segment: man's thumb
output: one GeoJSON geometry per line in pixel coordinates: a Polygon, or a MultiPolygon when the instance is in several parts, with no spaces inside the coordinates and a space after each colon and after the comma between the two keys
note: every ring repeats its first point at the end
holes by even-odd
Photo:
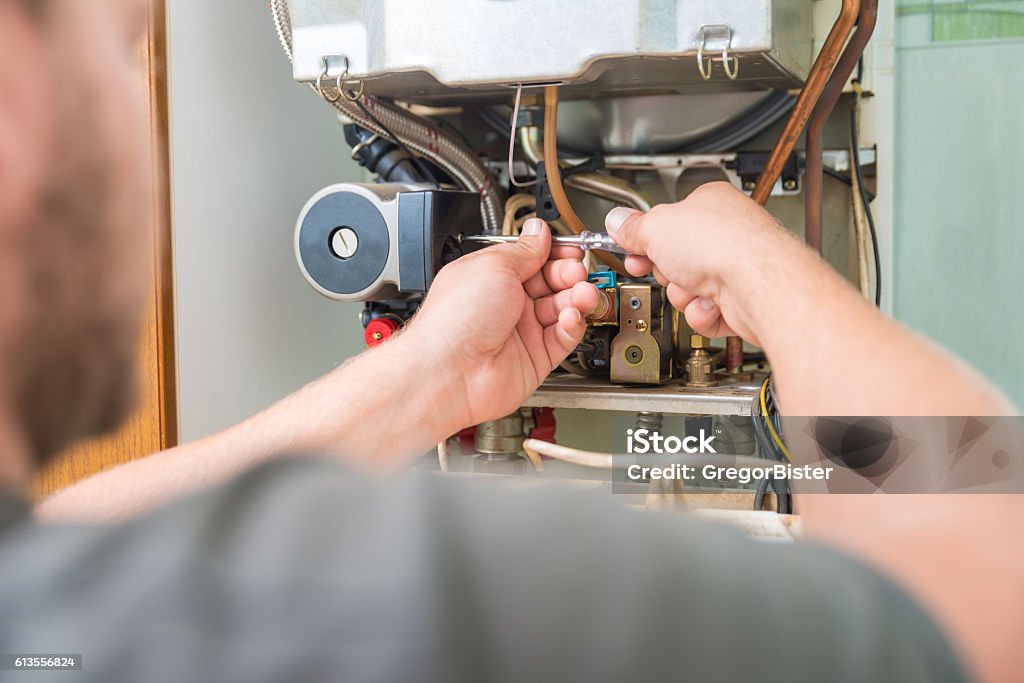
{"type": "Polygon", "coordinates": [[[524,281],[538,272],[548,258],[551,244],[550,230],[543,220],[535,217],[527,220],[523,226],[519,238],[514,244],[510,245],[515,256],[513,264],[522,281],[524,281]]]}
{"type": "Polygon", "coordinates": [[[647,241],[645,233],[642,228],[644,213],[636,210],[624,207],[615,207],[607,214],[605,220],[605,226],[608,233],[618,244],[635,254],[646,254],[647,241]]]}

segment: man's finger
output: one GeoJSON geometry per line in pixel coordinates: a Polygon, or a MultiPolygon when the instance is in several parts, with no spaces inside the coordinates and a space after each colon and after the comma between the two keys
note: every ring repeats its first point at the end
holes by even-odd
{"type": "Polygon", "coordinates": [[[587,326],[581,313],[574,308],[566,308],[559,314],[555,323],[545,327],[543,332],[545,348],[552,368],[565,359],[576,347],[582,339],[587,326]]]}
{"type": "Polygon", "coordinates": [[[624,262],[625,268],[629,274],[638,277],[642,277],[652,272],[653,266],[653,262],[645,256],[633,255],[627,255],[624,262]]]}
{"type": "Polygon", "coordinates": [[[730,336],[735,334],[725,322],[718,307],[712,300],[702,297],[694,297],[683,310],[687,323],[699,334],[714,338],[730,336]]]}
{"type": "Polygon", "coordinates": [[[539,323],[546,327],[555,323],[563,310],[573,308],[585,314],[594,310],[598,302],[598,294],[595,286],[587,282],[580,282],[570,288],[536,300],[534,310],[536,316],[539,323]]]}
{"type": "Polygon", "coordinates": [[[605,220],[605,226],[608,233],[618,244],[624,247],[633,254],[646,255],[648,252],[649,234],[644,222],[646,214],[636,210],[623,207],[615,207],[607,214],[605,220]]]}
{"type": "Polygon", "coordinates": [[[541,273],[530,278],[524,285],[527,292],[532,298],[538,298],[561,290],[570,288],[579,282],[586,280],[587,276],[586,268],[580,261],[572,259],[562,259],[560,260],[549,260],[542,268],[541,273]]]}
{"type": "Polygon", "coordinates": [[[676,310],[684,312],[693,300],[697,298],[694,294],[671,282],[666,289],[666,294],[670,302],[676,310]]]}
{"type": "Polygon", "coordinates": [[[549,256],[550,260],[573,259],[582,261],[584,254],[583,250],[577,247],[569,246],[560,246],[556,245],[551,248],[549,256]]]}

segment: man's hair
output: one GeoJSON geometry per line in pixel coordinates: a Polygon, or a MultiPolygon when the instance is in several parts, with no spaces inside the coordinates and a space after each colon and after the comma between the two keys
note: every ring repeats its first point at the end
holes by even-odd
{"type": "MultiPolygon", "coordinates": [[[[114,152],[115,132],[103,125],[104,109],[103,70],[83,68],[52,94],[55,117],[53,150],[42,162],[50,165],[40,186],[32,189],[34,206],[12,224],[0,226],[3,251],[19,267],[6,270],[7,281],[19,294],[25,313],[0,332],[4,360],[15,359],[4,370],[2,391],[38,467],[73,441],[114,429],[134,404],[142,296],[138,243],[125,237],[142,233],[131,229],[141,218],[143,198],[137,204],[120,196],[124,183],[114,152]]],[[[52,22],[58,34],[44,40],[63,70],[76,68],[61,61],[77,48],[74,38],[86,43],[89,36],[74,36],[75,22],[52,22]]],[[[88,3],[16,0],[44,23],[56,18],[56,9],[88,3]]]]}
{"type": "Polygon", "coordinates": [[[50,4],[50,0],[18,0],[18,2],[29,15],[35,18],[42,18],[48,9],[50,4]]]}

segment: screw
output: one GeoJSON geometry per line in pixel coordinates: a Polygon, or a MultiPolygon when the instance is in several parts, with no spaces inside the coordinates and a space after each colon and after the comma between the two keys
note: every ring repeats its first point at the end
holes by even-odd
{"type": "Polygon", "coordinates": [[[641,348],[635,345],[627,348],[625,352],[625,356],[627,361],[632,364],[638,364],[643,360],[644,354],[641,348]]]}
{"type": "Polygon", "coordinates": [[[648,323],[644,320],[638,320],[636,326],[637,331],[643,332],[647,331],[648,327],[648,323]]]}
{"type": "Polygon", "coordinates": [[[383,339],[383,335],[381,332],[377,331],[372,334],[372,338],[376,341],[380,341],[383,339]]]}
{"type": "Polygon", "coordinates": [[[746,190],[754,190],[756,187],[756,182],[752,181],[744,181],[743,184],[743,188],[746,190]]]}
{"type": "Polygon", "coordinates": [[[348,227],[341,227],[334,231],[330,237],[329,248],[333,255],[340,259],[345,260],[349,259],[354,256],[358,248],[358,237],[354,230],[348,227]]]}
{"type": "Polygon", "coordinates": [[[783,188],[788,191],[794,191],[797,187],[797,183],[795,179],[787,179],[783,181],[783,188]]]}

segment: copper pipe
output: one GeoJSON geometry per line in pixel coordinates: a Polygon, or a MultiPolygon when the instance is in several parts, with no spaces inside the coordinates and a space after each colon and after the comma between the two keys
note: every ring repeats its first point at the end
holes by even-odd
{"type": "Polygon", "coordinates": [[[546,178],[551,196],[563,220],[576,235],[587,229],[573,209],[564,190],[559,166],[557,150],[557,112],[559,97],[557,86],[546,86],[544,90],[545,105],[543,146],[546,178]]]}
{"type": "Polygon", "coordinates": [[[841,10],[837,19],[812,67],[783,131],[778,140],[752,194],[752,198],[761,205],[765,204],[785,164],[801,135],[813,110],[827,83],[853,30],[861,5],[860,0],[843,0],[841,10]]]}
{"type": "Polygon", "coordinates": [[[862,0],[856,31],[843,53],[812,115],[808,128],[806,141],[805,204],[805,233],[807,244],[822,254],[822,228],[823,224],[822,205],[823,183],[823,135],[824,127],[873,34],[877,20],[878,0],[862,0]]]}
{"type": "MultiPolygon", "coordinates": [[[[550,193],[562,220],[576,234],[583,232],[586,228],[572,207],[564,190],[561,177],[557,151],[557,113],[559,94],[557,86],[546,86],[544,90],[545,109],[544,118],[544,135],[543,144],[546,179],[550,193]]],[[[594,254],[598,259],[618,273],[625,274],[624,266],[620,260],[608,253],[594,250],[594,254]]]]}
{"type": "MultiPolygon", "coordinates": [[[[578,173],[567,177],[564,182],[570,188],[645,212],[652,207],[653,201],[646,193],[624,180],[614,176],[592,173],[578,173]]],[[[520,127],[518,138],[525,159],[535,167],[543,160],[543,151],[539,127],[533,125],[520,127]]]]}
{"type": "Polygon", "coordinates": [[[739,372],[743,363],[743,342],[741,338],[737,336],[730,336],[726,338],[726,349],[725,353],[726,369],[731,372],[739,372]]]}
{"type": "MultiPolygon", "coordinates": [[[[850,37],[861,10],[861,0],[843,0],[839,15],[810,71],[794,107],[752,194],[752,198],[762,206],[766,203],[774,186],[809,119],[816,110],[825,89],[833,80],[833,76],[846,44],[850,37]]],[[[731,371],[737,371],[742,364],[742,340],[737,337],[727,337],[726,367],[731,371]],[[735,355],[738,347],[738,361],[735,355]]],[[[820,216],[820,181],[817,190],[817,210],[820,216]]],[[[816,236],[808,235],[817,240],[820,250],[820,218],[816,236]]],[[[809,191],[808,203],[815,202],[809,191]]],[[[842,79],[843,85],[849,75],[842,79]]]]}

